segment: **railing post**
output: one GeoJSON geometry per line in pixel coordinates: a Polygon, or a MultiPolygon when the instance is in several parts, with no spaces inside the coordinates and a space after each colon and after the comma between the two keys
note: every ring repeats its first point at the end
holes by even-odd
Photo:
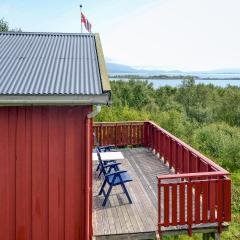
{"type": "Polygon", "coordinates": [[[223,208],[224,216],[224,220],[230,222],[231,220],[231,180],[229,179],[224,179],[223,185],[224,195],[224,199],[223,197],[224,203],[224,210],[223,208]]]}
{"type": "Polygon", "coordinates": [[[149,123],[148,122],[144,122],[144,147],[146,147],[147,149],[148,145],[148,136],[149,138],[148,133],[148,127],[149,123]]]}
{"type": "Polygon", "coordinates": [[[158,179],[158,226],[157,230],[158,228],[158,233],[161,239],[161,181],[162,180],[158,179]]]}
{"type": "Polygon", "coordinates": [[[117,146],[117,127],[115,123],[114,126],[114,145],[117,146]]]}
{"type": "Polygon", "coordinates": [[[192,218],[193,217],[192,210],[193,212],[192,203],[192,190],[193,192],[192,187],[192,185],[191,178],[188,179],[187,188],[187,217],[188,229],[188,233],[191,238],[192,234],[192,221],[193,223],[192,218]]]}
{"type": "Polygon", "coordinates": [[[149,142],[149,149],[150,147],[152,151],[153,149],[153,132],[154,128],[152,124],[149,124],[149,140],[148,138],[149,142]]]}
{"type": "Polygon", "coordinates": [[[99,144],[101,147],[102,143],[102,126],[100,123],[99,128],[99,144]]]}
{"type": "Polygon", "coordinates": [[[157,148],[158,144],[157,139],[157,129],[158,128],[154,127],[154,145],[155,155],[157,152],[157,148]]]}

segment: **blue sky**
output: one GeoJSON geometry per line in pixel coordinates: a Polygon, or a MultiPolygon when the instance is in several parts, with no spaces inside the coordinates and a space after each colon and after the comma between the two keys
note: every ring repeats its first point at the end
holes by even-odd
{"type": "Polygon", "coordinates": [[[100,33],[106,58],[119,63],[142,67],[155,68],[189,70],[208,70],[222,68],[240,68],[240,13],[239,15],[240,4],[240,0],[119,0],[85,0],[81,1],[71,0],[44,0],[40,1],[26,0],[0,0],[0,18],[3,17],[9,22],[11,27],[15,28],[19,27],[25,31],[80,32],[80,20],[79,7],[80,1],[83,5],[83,11],[93,26],[93,31],[100,33]]]}

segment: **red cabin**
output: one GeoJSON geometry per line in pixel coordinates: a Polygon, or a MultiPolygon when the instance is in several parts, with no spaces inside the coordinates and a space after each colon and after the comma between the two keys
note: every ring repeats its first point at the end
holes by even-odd
{"type": "Polygon", "coordinates": [[[9,240],[50,240],[76,240],[91,239],[92,233],[92,184],[91,180],[92,122],[90,114],[93,110],[93,105],[102,104],[108,104],[110,97],[110,87],[106,72],[104,58],[98,34],[32,33],[0,33],[0,165],[0,239],[9,240]]]}

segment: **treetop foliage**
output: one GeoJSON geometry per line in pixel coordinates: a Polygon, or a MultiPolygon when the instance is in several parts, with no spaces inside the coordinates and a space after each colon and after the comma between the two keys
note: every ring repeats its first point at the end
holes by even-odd
{"type": "Polygon", "coordinates": [[[2,18],[0,18],[0,32],[9,32],[7,31],[16,32],[22,32],[21,28],[10,29],[9,26],[8,22],[6,21],[2,18]]]}
{"type": "Polygon", "coordinates": [[[182,84],[178,87],[173,87],[167,86],[156,89],[146,81],[134,80],[125,81],[123,80],[111,82],[113,101],[113,106],[109,108],[105,106],[102,111],[97,117],[96,121],[114,121],[137,120],[152,120],[167,130],[216,161],[229,170],[234,171],[240,167],[240,87],[230,86],[223,88],[212,85],[195,84],[195,80],[191,79],[182,81],[182,84]]]}
{"type": "Polygon", "coordinates": [[[9,31],[9,27],[8,22],[7,23],[4,19],[0,19],[0,32],[5,32],[9,31]]]}

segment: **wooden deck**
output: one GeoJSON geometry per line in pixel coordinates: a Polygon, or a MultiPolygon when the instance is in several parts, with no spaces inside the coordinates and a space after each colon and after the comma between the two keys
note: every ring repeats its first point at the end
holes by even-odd
{"type": "Polygon", "coordinates": [[[123,149],[121,150],[125,158],[122,162],[121,168],[127,170],[134,180],[126,185],[133,202],[132,204],[128,204],[127,198],[122,192],[121,187],[116,187],[113,194],[109,198],[110,200],[105,207],[100,206],[103,200],[103,196],[98,196],[98,193],[102,180],[98,179],[95,171],[96,167],[94,167],[93,192],[93,226],[94,236],[101,236],[121,234],[147,233],[151,234],[155,234],[157,227],[157,181],[156,176],[162,174],[169,174],[169,169],[155,156],[148,150],[144,148],[135,148],[131,149],[123,149]]]}
{"type": "MultiPolygon", "coordinates": [[[[157,180],[156,176],[170,174],[172,173],[166,165],[155,155],[149,150],[145,148],[130,148],[126,149],[120,149],[126,159],[121,161],[121,169],[126,170],[134,180],[126,185],[133,202],[134,203],[129,204],[125,194],[122,193],[121,187],[115,187],[106,206],[102,208],[103,196],[98,195],[99,190],[103,180],[97,178],[96,170],[96,162],[94,163],[93,172],[93,235],[98,239],[154,239],[157,231],[157,180]]],[[[192,227],[192,231],[205,233],[212,232],[217,232],[217,224],[199,224],[192,227]]],[[[187,226],[179,226],[177,227],[163,228],[163,234],[166,235],[188,234],[187,226]]],[[[222,230],[227,230],[228,224],[223,223],[222,230]]],[[[178,205],[177,211],[179,211],[179,207],[178,205]]]]}

